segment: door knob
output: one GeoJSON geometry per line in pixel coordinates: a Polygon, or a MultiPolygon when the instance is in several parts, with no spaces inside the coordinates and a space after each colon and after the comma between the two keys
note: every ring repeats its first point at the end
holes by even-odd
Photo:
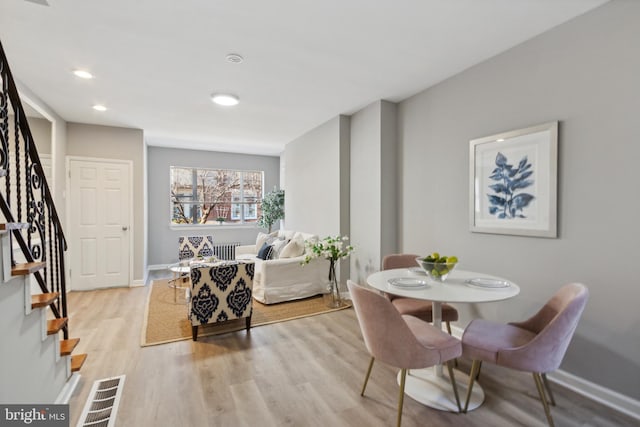
{"type": "Polygon", "coordinates": [[[126,226],[122,226],[122,230],[124,231],[128,230],[128,227],[126,226]]]}

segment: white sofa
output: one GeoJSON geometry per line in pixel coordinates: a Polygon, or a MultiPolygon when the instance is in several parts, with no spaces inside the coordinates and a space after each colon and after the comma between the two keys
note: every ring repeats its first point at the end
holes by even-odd
{"type": "Polygon", "coordinates": [[[307,240],[317,240],[317,236],[312,234],[285,230],[279,230],[269,235],[263,233],[259,234],[255,245],[245,245],[236,247],[236,260],[255,260],[255,271],[253,289],[253,296],[256,300],[265,304],[270,304],[304,298],[327,292],[329,268],[329,261],[321,258],[312,259],[308,264],[302,265],[307,249],[304,243],[307,240]],[[277,242],[275,246],[279,247],[279,252],[282,256],[276,253],[274,259],[261,259],[256,256],[267,239],[277,242]]]}

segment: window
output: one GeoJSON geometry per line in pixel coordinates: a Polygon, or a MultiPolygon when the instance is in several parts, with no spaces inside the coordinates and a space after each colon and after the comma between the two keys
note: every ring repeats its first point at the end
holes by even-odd
{"type": "Polygon", "coordinates": [[[202,169],[178,167],[172,166],[170,170],[170,195],[172,215],[172,223],[179,224],[204,224],[217,222],[238,223],[255,223],[260,215],[264,172],[260,171],[247,171],[212,169],[202,169]]]}

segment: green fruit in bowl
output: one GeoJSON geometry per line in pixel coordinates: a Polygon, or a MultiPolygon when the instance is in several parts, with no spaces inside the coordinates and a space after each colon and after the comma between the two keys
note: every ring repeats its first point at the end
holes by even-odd
{"type": "Polygon", "coordinates": [[[455,256],[441,256],[438,252],[434,252],[423,258],[419,257],[416,260],[418,264],[422,267],[430,278],[438,281],[443,282],[454,268],[459,259],[455,256]]]}

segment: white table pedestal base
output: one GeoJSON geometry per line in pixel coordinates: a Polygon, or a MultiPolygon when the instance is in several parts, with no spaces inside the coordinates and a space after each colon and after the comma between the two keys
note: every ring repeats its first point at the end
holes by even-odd
{"type": "MultiPolygon", "coordinates": [[[[406,377],[405,386],[405,394],[417,401],[432,408],[445,411],[458,412],[454,392],[448,374],[440,375],[436,373],[437,369],[429,368],[424,369],[414,369],[409,371],[406,377]]],[[[464,408],[465,399],[468,387],[469,376],[462,372],[454,369],[454,373],[460,401],[461,407],[464,408]]],[[[481,405],[484,400],[484,393],[481,386],[475,381],[468,409],[469,411],[475,409],[481,405]]],[[[398,375],[398,383],[400,383],[400,372],[398,375]]]]}

